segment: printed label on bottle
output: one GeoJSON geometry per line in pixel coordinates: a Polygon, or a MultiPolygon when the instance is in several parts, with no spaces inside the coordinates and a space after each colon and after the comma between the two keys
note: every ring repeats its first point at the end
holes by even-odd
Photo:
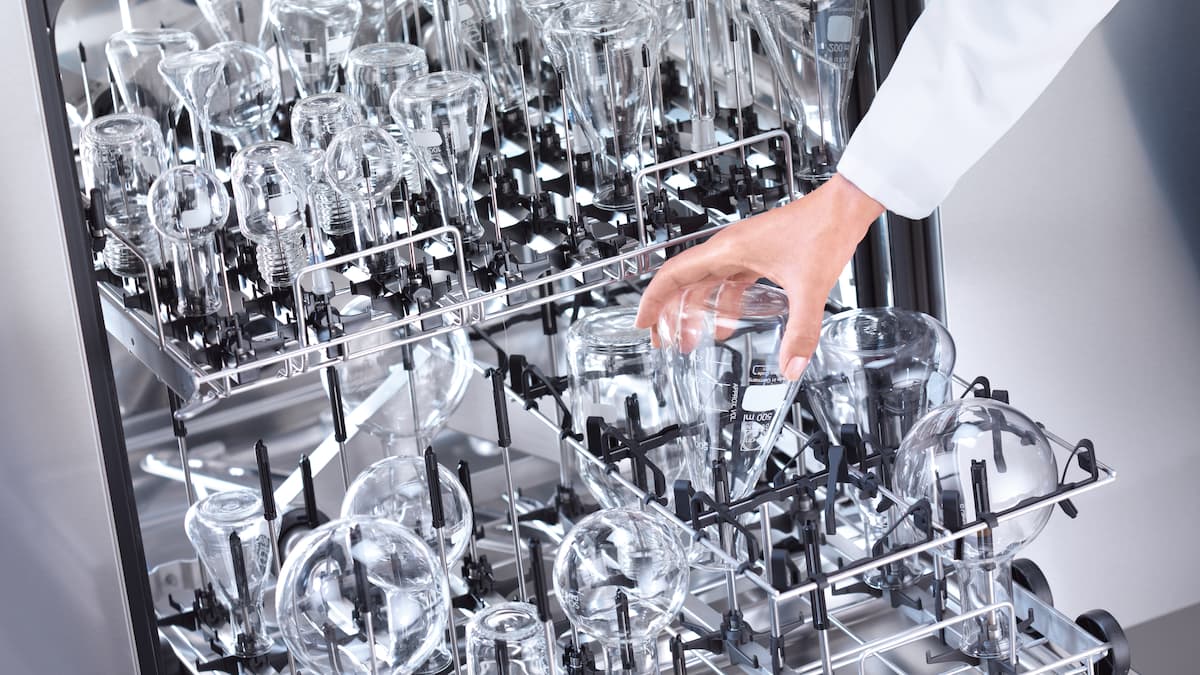
{"type": "Polygon", "coordinates": [[[297,212],[298,201],[292,194],[285,194],[269,198],[268,203],[268,211],[273,216],[279,217],[292,215],[297,212]]]}
{"type": "Polygon", "coordinates": [[[352,43],[354,35],[344,35],[340,36],[327,38],[327,51],[330,56],[330,61],[335,63],[343,60],[339,57],[334,58],[334,55],[339,55],[348,52],[352,43]]]}
{"type": "Polygon", "coordinates": [[[411,135],[412,142],[421,147],[437,147],[441,145],[442,139],[441,135],[437,131],[429,130],[414,130],[411,135]]]}

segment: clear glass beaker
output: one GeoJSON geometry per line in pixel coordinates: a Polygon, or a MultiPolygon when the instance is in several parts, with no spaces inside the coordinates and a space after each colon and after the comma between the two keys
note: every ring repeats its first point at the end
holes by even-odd
{"type": "Polygon", "coordinates": [[[553,653],[547,643],[543,623],[539,620],[536,608],[525,602],[506,602],[489,606],[472,617],[466,628],[467,654],[467,675],[555,675],[553,653]],[[501,660],[505,665],[502,669],[501,660]]]}
{"type": "Polygon", "coordinates": [[[111,36],[105,46],[106,57],[122,102],[121,112],[143,115],[157,121],[161,138],[172,153],[176,147],[175,124],[178,116],[180,103],[158,70],[159,63],[169,56],[198,49],[198,41],[192,33],[172,28],[123,30],[111,36]]]}

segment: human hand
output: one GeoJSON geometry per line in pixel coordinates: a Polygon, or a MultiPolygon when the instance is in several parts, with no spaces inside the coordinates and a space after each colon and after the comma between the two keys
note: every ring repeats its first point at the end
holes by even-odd
{"type": "Polygon", "coordinates": [[[805,197],[794,202],[731,225],[703,243],[671,258],[657,271],[641,300],[636,323],[639,328],[652,328],[682,288],[695,284],[733,282],[752,283],[764,277],[779,286],[788,296],[789,316],[779,358],[789,381],[799,379],[817,345],[826,298],[869,227],[884,211],[883,206],[839,174],[805,197]]]}

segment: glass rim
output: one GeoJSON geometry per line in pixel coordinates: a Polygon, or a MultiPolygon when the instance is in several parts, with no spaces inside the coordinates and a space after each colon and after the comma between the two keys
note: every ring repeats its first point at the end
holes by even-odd
{"type": "Polygon", "coordinates": [[[462,71],[447,70],[422,75],[406,81],[403,88],[397,89],[392,99],[403,103],[416,102],[429,102],[447,99],[467,91],[477,91],[486,96],[487,86],[483,80],[474,74],[462,71]]]}
{"type": "Polygon", "coordinates": [[[635,327],[634,322],[638,311],[636,307],[613,306],[599,309],[589,313],[572,323],[568,329],[568,343],[574,338],[587,347],[587,351],[598,353],[608,353],[650,350],[652,347],[650,330],[635,327]]]}
{"type": "Polygon", "coordinates": [[[849,354],[878,355],[902,352],[916,340],[925,335],[933,335],[938,343],[954,349],[953,339],[946,327],[934,317],[923,312],[893,307],[875,307],[871,308],[852,308],[830,316],[822,322],[817,350],[849,354]],[[891,316],[912,320],[925,330],[907,339],[895,339],[887,346],[869,348],[857,347],[831,337],[834,329],[843,326],[859,317],[885,317],[891,316]]]}
{"type": "Polygon", "coordinates": [[[538,616],[536,608],[528,603],[516,601],[510,601],[489,606],[477,614],[472,621],[472,633],[486,639],[489,645],[495,640],[502,639],[510,642],[527,640],[540,634],[542,624],[538,616]],[[519,616],[528,622],[509,630],[501,630],[487,623],[488,620],[496,618],[503,613],[519,616]]]}
{"type": "Polygon", "coordinates": [[[147,116],[135,113],[115,113],[96,118],[89,123],[82,132],[81,145],[86,142],[96,146],[113,147],[126,145],[146,140],[145,135],[150,134],[151,138],[158,138],[160,130],[157,122],[147,116]]]}
{"type": "Polygon", "coordinates": [[[362,45],[353,49],[347,56],[347,72],[355,66],[381,69],[389,67],[397,67],[428,63],[423,49],[407,43],[389,42],[362,45]]]}
{"type": "Polygon", "coordinates": [[[139,44],[163,44],[163,43],[196,41],[195,35],[189,31],[171,27],[159,27],[155,28],[135,28],[119,31],[111,36],[107,42],[109,44],[116,43],[139,44]]]}

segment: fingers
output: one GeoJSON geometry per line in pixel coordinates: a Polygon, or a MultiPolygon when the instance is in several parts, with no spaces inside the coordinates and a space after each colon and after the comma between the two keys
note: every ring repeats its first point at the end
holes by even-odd
{"type": "Polygon", "coordinates": [[[720,276],[719,271],[729,266],[729,261],[721,259],[724,248],[719,242],[711,240],[703,244],[689,249],[669,259],[655,274],[641,299],[635,325],[640,328],[649,328],[655,324],[666,303],[671,302],[680,289],[703,280],[711,276],[720,276]]]}
{"type": "Polygon", "coordinates": [[[785,378],[791,381],[800,379],[818,343],[823,316],[826,294],[808,284],[794,285],[785,289],[788,293],[789,315],[780,352],[780,362],[785,378]]]}

